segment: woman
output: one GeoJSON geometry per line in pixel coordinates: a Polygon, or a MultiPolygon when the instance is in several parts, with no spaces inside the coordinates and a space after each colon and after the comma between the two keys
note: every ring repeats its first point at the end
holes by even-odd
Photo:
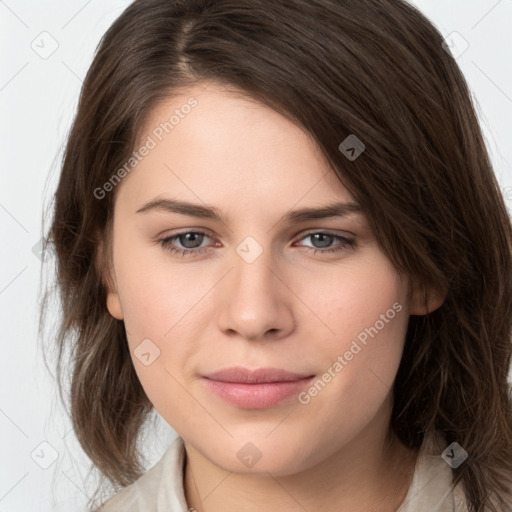
{"type": "Polygon", "coordinates": [[[512,415],[507,378],[511,357],[511,224],[493,172],[465,80],[435,27],[413,7],[403,1],[267,0],[136,0],[104,35],[85,81],[76,118],[68,139],[48,240],[55,247],[63,316],[58,338],[60,371],[66,349],[72,352],[71,412],[76,435],[94,464],[109,481],[123,488],[102,510],[251,511],[255,510],[512,511],[512,415]],[[179,435],[157,465],[144,474],[140,431],[153,407],[179,435]]]}

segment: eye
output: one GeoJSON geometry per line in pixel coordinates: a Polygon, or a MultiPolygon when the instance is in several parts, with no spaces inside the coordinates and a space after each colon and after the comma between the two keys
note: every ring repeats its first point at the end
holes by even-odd
{"type": "Polygon", "coordinates": [[[199,247],[204,240],[205,237],[210,238],[206,232],[200,231],[186,231],[165,238],[160,241],[161,244],[164,248],[172,253],[187,257],[199,254],[204,252],[209,248],[205,247],[199,247]],[[175,247],[175,240],[182,244],[184,248],[175,247]]]}
{"type": "MultiPolygon", "coordinates": [[[[202,242],[207,238],[211,238],[205,231],[186,231],[163,238],[160,242],[161,246],[170,252],[185,257],[196,256],[209,250],[211,247],[205,246],[201,247],[202,242]],[[182,247],[176,247],[177,242],[182,247]]],[[[319,244],[312,247],[305,245],[298,245],[309,251],[313,251],[313,254],[319,253],[336,253],[355,247],[356,243],[355,239],[323,231],[305,233],[299,240],[310,238],[314,244],[319,244]],[[334,241],[339,242],[332,247],[334,241]]]]}
{"type": "Polygon", "coordinates": [[[355,239],[323,231],[319,231],[315,232],[310,232],[304,235],[300,240],[310,238],[317,246],[310,247],[308,246],[302,246],[316,254],[317,252],[326,253],[336,253],[351,248],[355,247],[356,243],[355,239]],[[331,243],[337,239],[338,244],[332,247],[331,243]]]}

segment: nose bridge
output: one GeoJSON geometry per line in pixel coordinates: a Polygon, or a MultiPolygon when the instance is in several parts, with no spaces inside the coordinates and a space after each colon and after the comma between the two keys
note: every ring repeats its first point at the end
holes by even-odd
{"type": "Polygon", "coordinates": [[[266,302],[275,302],[275,297],[276,285],[274,272],[277,271],[273,254],[269,245],[264,245],[257,240],[252,236],[248,236],[235,248],[233,282],[234,287],[233,292],[241,301],[246,302],[248,298],[250,303],[252,298],[259,300],[259,296],[262,294],[266,295],[266,302]]]}

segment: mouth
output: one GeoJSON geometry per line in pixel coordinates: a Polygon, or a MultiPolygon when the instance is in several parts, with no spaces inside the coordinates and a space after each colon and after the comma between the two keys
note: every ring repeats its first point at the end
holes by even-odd
{"type": "Polygon", "coordinates": [[[215,372],[202,377],[209,391],[213,393],[225,401],[239,408],[248,409],[261,409],[273,407],[284,400],[299,392],[312,381],[315,375],[300,374],[277,368],[263,368],[252,370],[241,367],[235,367],[215,372]]]}

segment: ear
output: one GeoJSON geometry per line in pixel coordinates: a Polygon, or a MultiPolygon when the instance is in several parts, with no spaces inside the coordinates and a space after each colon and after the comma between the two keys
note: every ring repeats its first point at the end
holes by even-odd
{"type": "Polygon", "coordinates": [[[447,292],[433,289],[433,288],[426,289],[423,287],[416,287],[412,293],[410,303],[410,315],[426,315],[438,309],[443,303],[446,297],[447,292]]]}
{"type": "Polygon", "coordinates": [[[96,265],[100,273],[102,282],[106,290],[106,306],[111,316],[119,320],[124,318],[118,291],[117,284],[113,270],[110,257],[106,257],[104,253],[104,241],[100,235],[98,238],[96,257],[96,265]]]}

